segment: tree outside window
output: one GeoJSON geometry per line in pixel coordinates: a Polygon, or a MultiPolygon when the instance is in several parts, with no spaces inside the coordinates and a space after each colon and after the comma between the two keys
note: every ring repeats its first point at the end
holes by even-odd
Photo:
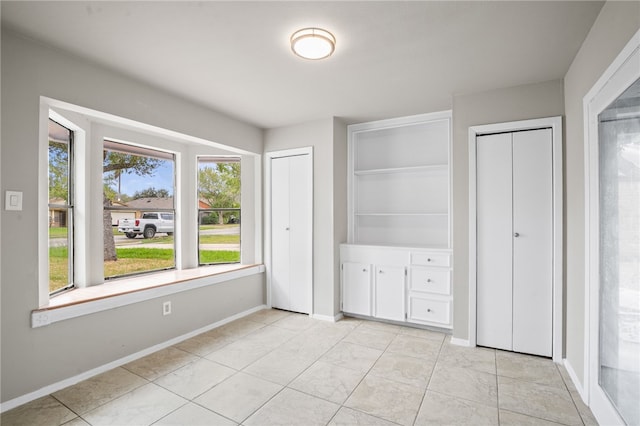
{"type": "Polygon", "coordinates": [[[198,164],[199,257],[199,264],[232,263],[240,263],[240,235],[241,201],[240,157],[199,157],[198,164]]]}

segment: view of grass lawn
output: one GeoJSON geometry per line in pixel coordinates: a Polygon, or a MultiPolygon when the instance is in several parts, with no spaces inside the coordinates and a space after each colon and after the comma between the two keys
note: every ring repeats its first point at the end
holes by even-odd
{"type": "MultiPolygon", "coordinates": [[[[104,263],[104,269],[105,277],[111,277],[141,272],[160,270],[173,267],[175,263],[173,249],[137,247],[133,248],[117,248],[118,260],[104,263]]],[[[52,292],[67,285],[69,281],[67,268],[68,262],[68,252],[67,247],[53,247],[49,249],[50,263],[49,291],[52,292]]],[[[240,252],[224,250],[200,250],[200,263],[204,264],[219,263],[232,263],[240,261],[240,252]]]]}
{"type": "Polygon", "coordinates": [[[49,238],[66,238],[68,229],[65,227],[50,227],[49,230],[49,238]]]}
{"type": "MultiPolygon", "coordinates": [[[[49,260],[49,291],[52,292],[64,287],[69,284],[68,273],[68,251],[67,247],[53,247],[49,249],[50,262],[49,260]]],[[[57,230],[61,228],[53,228],[57,230]]]]}
{"type": "Polygon", "coordinates": [[[143,248],[137,247],[135,248],[116,248],[118,259],[117,261],[108,261],[104,262],[104,273],[105,277],[112,277],[140,272],[159,270],[170,268],[175,266],[174,249],[148,248],[143,248]]]}
{"type": "Polygon", "coordinates": [[[200,264],[225,263],[236,263],[240,262],[240,251],[216,250],[200,250],[200,264]]]}

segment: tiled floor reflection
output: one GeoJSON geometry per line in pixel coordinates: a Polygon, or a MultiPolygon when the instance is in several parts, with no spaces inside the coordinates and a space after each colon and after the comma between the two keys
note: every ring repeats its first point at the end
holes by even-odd
{"type": "Polygon", "coordinates": [[[307,316],[275,310],[263,310],[52,394],[2,414],[0,420],[2,426],[25,425],[261,425],[583,425],[597,425],[589,410],[581,401],[565,370],[547,359],[481,348],[467,348],[451,345],[448,336],[437,332],[354,319],[331,323],[312,320],[307,316]]]}

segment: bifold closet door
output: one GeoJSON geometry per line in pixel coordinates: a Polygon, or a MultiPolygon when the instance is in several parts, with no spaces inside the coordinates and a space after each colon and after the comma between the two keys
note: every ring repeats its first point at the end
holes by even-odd
{"type": "Polygon", "coordinates": [[[477,345],[507,350],[512,350],[512,280],[513,274],[512,251],[513,240],[512,227],[512,140],[511,133],[482,136],[477,137],[476,158],[477,254],[477,345]]]}
{"type": "Polygon", "coordinates": [[[309,188],[311,167],[308,154],[286,157],[279,157],[271,159],[271,230],[272,242],[271,303],[273,307],[304,313],[311,313],[312,267],[310,232],[311,217],[310,204],[311,195],[309,188]]]}
{"type": "Polygon", "coordinates": [[[545,356],[552,356],[552,269],[553,263],[552,142],[550,129],[535,130],[482,136],[477,138],[477,177],[477,341],[479,345],[545,356]]]}
{"type": "Polygon", "coordinates": [[[553,284],[553,197],[552,142],[551,128],[513,133],[513,227],[514,233],[513,250],[513,351],[548,356],[552,356],[553,284]]]}

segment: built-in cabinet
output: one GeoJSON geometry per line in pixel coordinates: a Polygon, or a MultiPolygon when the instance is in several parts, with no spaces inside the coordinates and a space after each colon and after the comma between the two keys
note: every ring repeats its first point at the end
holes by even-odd
{"type": "Polygon", "coordinates": [[[343,312],[394,321],[404,321],[447,328],[451,328],[451,221],[450,160],[451,112],[443,112],[351,125],[348,129],[349,157],[348,183],[349,189],[348,214],[349,242],[341,247],[342,305],[343,312]]]}

